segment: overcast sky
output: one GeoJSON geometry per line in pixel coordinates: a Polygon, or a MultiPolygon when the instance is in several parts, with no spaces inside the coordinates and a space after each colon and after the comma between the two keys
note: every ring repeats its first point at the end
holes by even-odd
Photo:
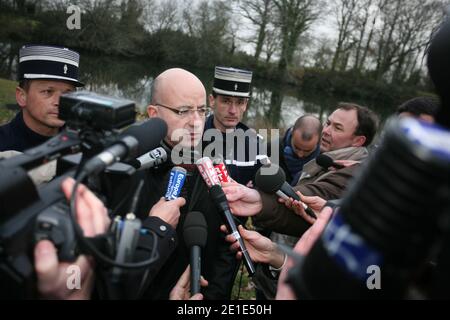
{"type": "MultiPolygon", "coordinates": [[[[330,12],[327,12],[328,7],[324,9],[322,15],[314,22],[308,32],[313,39],[329,39],[332,41],[337,38],[337,34],[335,25],[334,20],[335,19],[330,12]]],[[[250,21],[241,16],[236,13],[235,16],[240,24],[238,30],[238,37],[243,40],[252,36],[256,37],[253,27],[250,21]]],[[[247,43],[244,41],[239,41],[239,49],[246,52],[250,54],[254,54],[255,45],[251,43],[247,43]]],[[[183,5],[187,3],[191,6],[196,5],[203,0],[176,0],[183,5]]],[[[238,7],[236,6],[232,9],[236,11],[238,7]]],[[[158,0],[161,1],[173,1],[171,0],[158,0]]]]}

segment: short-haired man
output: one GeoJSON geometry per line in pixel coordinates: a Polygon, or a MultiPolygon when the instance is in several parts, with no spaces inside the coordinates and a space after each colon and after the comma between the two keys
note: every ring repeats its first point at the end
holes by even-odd
{"type": "Polygon", "coordinates": [[[79,57],[78,53],[67,48],[42,45],[29,45],[21,48],[19,54],[19,84],[16,89],[16,100],[21,110],[12,121],[0,127],[0,151],[10,150],[23,151],[41,144],[58,133],[65,122],[58,118],[59,110],[59,99],[62,94],[70,92],[83,85],[78,79],[79,57]]]}
{"type": "Polygon", "coordinates": [[[231,177],[239,183],[246,185],[250,182],[252,182],[257,171],[261,165],[261,160],[266,159],[265,150],[260,150],[259,146],[262,142],[262,137],[241,122],[244,114],[247,110],[251,94],[251,83],[253,74],[251,71],[233,68],[216,66],[215,71],[213,88],[209,98],[209,103],[214,113],[206,120],[204,142],[204,150],[209,144],[208,138],[210,130],[217,130],[221,136],[222,142],[223,158],[231,177]],[[240,141],[235,142],[234,135],[236,135],[240,141]]]}
{"type": "Polygon", "coordinates": [[[304,115],[298,119],[293,127],[288,129],[284,137],[280,139],[279,158],[280,156],[279,165],[285,171],[287,182],[292,185],[296,185],[298,181],[304,165],[317,157],[320,152],[320,142],[322,127],[320,120],[314,116],[310,115],[304,115]]]}

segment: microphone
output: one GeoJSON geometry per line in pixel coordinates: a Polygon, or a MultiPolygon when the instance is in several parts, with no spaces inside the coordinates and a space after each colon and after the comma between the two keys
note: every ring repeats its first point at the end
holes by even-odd
{"type": "Polygon", "coordinates": [[[221,183],[227,183],[231,180],[225,164],[224,163],[222,158],[220,157],[218,158],[216,158],[213,162],[214,167],[218,177],[221,183]]]}
{"type": "Polygon", "coordinates": [[[203,215],[201,212],[191,212],[187,214],[183,227],[183,236],[185,244],[190,250],[190,276],[191,296],[200,293],[201,263],[201,250],[205,247],[207,239],[207,224],[203,215]]]}
{"type": "Polygon", "coordinates": [[[165,197],[166,201],[174,200],[178,198],[180,196],[182,188],[185,182],[187,174],[187,170],[183,168],[179,167],[175,167],[171,169],[169,180],[166,191],[165,197]]]}
{"type": "Polygon", "coordinates": [[[153,118],[140,124],[131,126],[122,133],[117,141],[102,152],[87,161],[83,168],[84,173],[89,174],[96,174],[102,171],[107,167],[116,162],[141,155],[158,146],[160,142],[167,134],[167,124],[161,118],[153,118]]]}
{"type": "Polygon", "coordinates": [[[440,125],[450,130],[450,96],[448,88],[450,69],[450,62],[448,57],[450,56],[450,21],[447,16],[446,21],[445,21],[440,28],[434,35],[428,50],[428,55],[427,64],[430,77],[441,99],[441,105],[436,116],[436,122],[440,125]]]}
{"type": "Polygon", "coordinates": [[[346,167],[337,163],[330,157],[324,154],[320,154],[316,159],[316,163],[323,168],[327,170],[331,167],[333,167],[337,169],[342,169],[346,167]]]}
{"type": "Polygon", "coordinates": [[[208,188],[210,188],[214,185],[221,185],[221,181],[220,181],[212,162],[210,158],[206,157],[199,159],[196,163],[198,169],[201,175],[208,186],[208,188]]]}
{"type": "Polygon", "coordinates": [[[255,185],[261,190],[266,193],[272,194],[274,193],[278,196],[286,200],[290,198],[301,202],[304,208],[306,213],[312,218],[316,219],[317,217],[313,210],[301,201],[300,197],[295,192],[293,188],[286,181],[286,177],[284,172],[282,168],[277,165],[273,163],[272,164],[261,167],[257,172],[255,176],[255,185]],[[277,172],[273,175],[262,174],[261,170],[269,170],[271,168],[277,172]]]}
{"type": "Polygon", "coordinates": [[[164,148],[160,147],[157,148],[139,157],[128,162],[128,164],[129,164],[139,171],[155,167],[167,161],[168,155],[167,157],[167,153],[164,148]]]}
{"type": "Polygon", "coordinates": [[[235,238],[239,243],[242,254],[244,259],[244,263],[249,274],[252,277],[255,273],[255,268],[249,254],[247,250],[244,242],[237,228],[227,200],[225,195],[220,185],[213,185],[210,190],[210,194],[212,198],[218,209],[222,211],[225,216],[228,229],[235,238]]]}

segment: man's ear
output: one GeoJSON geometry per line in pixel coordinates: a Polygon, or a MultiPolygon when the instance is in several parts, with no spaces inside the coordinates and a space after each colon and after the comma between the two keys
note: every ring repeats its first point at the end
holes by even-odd
{"type": "Polygon", "coordinates": [[[215,107],[215,99],[213,95],[211,93],[208,98],[209,98],[209,105],[211,109],[214,109],[215,107]]]}
{"type": "Polygon", "coordinates": [[[247,110],[248,106],[248,105],[250,101],[248,98],[243,109],[242,113],[243,113],[247,110]]]}
{"type": "Polygon", "coordinates": [[[364,136],[356,136],[353,140],[353,145],[351,146],[356,147],[361,147],[365,144],[366,140],[366,137],[364,136]]]}
{"type": "Polygon", "coordinates": [[[158,108],[155,106],[150,104],[147,108],[147,113],[150,118],[158,117],[158,108]]]}
{"type": "Polygon", "coordinates": [[[27,103],[27,95],[26,91],[22,88],[18,86],[17,85],[15,93],[16,95],[16,101],[18,105],[22,108],[25,108],[27,103]]]}

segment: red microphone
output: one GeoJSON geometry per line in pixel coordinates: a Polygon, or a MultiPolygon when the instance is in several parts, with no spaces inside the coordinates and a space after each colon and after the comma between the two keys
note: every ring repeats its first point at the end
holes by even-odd
{"type": "Polygon", "coordinates": [[[226,183],[231,182],[231,180],[227,170],[226,166],[223,161],[221,157],[217,158],[213,161],[214,168],[221,183],[226,183]]]}
{"type": "Polygon", "coordinates": [[[206,157],[205,158],[199,159],[196,163],[198,169],[201,175],[208,186],[208,188],[210,188],[214,185],[221,185],[221,181],[220,181],[212,162],[210,158],[206,157]]]}

